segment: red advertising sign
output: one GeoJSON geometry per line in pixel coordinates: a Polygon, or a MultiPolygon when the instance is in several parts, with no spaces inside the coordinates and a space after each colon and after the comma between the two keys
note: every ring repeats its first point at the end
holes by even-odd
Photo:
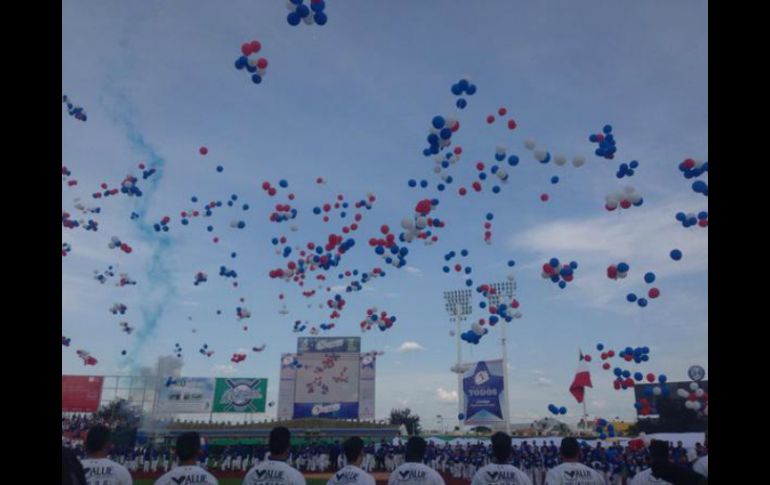
{"type": "Polygon", "coordinates": [[[103,376],[84,376],[62,375],[62,412],[97,412],[101,397],[103,380],[103,376]]]}

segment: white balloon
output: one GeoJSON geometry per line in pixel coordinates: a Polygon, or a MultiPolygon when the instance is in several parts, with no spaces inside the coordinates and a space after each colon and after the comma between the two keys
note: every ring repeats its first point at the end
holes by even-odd
{"type": "Polygon", "coordinates": [[[401,223],[401,226],[403,229],[410,230],[414,228],[414,220],[410,218],[404,218],[401,223]]]}
{"type": "Polygon", "coordinates": [[[296,6],[289,1],[287,1],[286,6],[289,11],[294,11],[296,8],[296,6]]]}
{"type": "Polygon", "coordinates": [[[626,272],[620,273],[619,271],[618,276],[618,277],[622,279],[627,277],[626,276],[629,274],[626,272]]]}
{"type": "Polygon", "coordinates": [[[424,229],[427,225],[427,220],[425,217],[421,216],[416,219],[415,223],[415,227],[420,230],[424,229]]]}
{"type": "Polygon", "coordinates": [[[580,167],[585,164],[586,159],[582,156],[575,156],[572,161],[574,167],[580,167]]]}
{"type": "Polygon", "coordinates": [[[684,389],[678,389],[676,394],[683,398],[687,398],[689,395],[689,393],[684,389]]]}
{"type": "Polygon", "coordinates": [[[308,14],[303,20],[306,25],[313,25],[314,23],[314,19],[312,14],[308,14]]]}
{"type": "Polygon", "coordinates": [[[657,396],[661,395],[662,393],[662,392],[661,388],[657,387],[656,387],[654,388],[653,389],[653,394],[657,396]]]}
{"type": "Polygon", "coordinates": [[[635,193],[629,197],[629,201],[633,203],[637,203],[641,201],[643,199],[642,198],[641,194],[635,193]]]}
{"type": "MultiPolygon", "coordinates": [[[[430,134],[434,134],[438,135],[440,130],[435,128],[431,125],[430,130],[430,134]]],[[[440,155],[437,155],[438,158],[440,158],[440,155]]]]}
{"type": "Polygon", "coordinates": [[[415,236],[411,233],[406,233],[404,237],[404,238],[407,243],[411,243],[413,240],[415,236]]]}
{"type": "Polygon", "coordinates": [[[292,225],[291,227],[290,225],[290,229],[292,232],[296,232],[298,230],[298,226],[296,225],[292,225]]]}
{"type": "Polygon", "coordinates": [[[442,172],[442,168],[440,165],[436,165],[433,170],[435,174],[440,174],[442,172]]]}
{"type": "Polygon", "coordinates": [[[503,169],[498,169],[497,173],[496,174],[501,180],[505,180],[507,177],[507,172],[503,169]]]}
{"type": "Polygon", "coordinates": [[[689,400],[685,402],[685,407],[688,409],[692,409],[692,401],[689,401],[689,400]]]}
{"type": "Polygon", "coordinates": [[[526,149],[530,150],[534,150],[536,143],[534,140],[530,139],[526,139],[524,142],[524,145],[526,149]]]}
{"type": "Polygon", "coordinates": [[[561,166],[565,165],[566,161],[566,157],[564,155],[558,154],[556,155],[555,155],[553,160],[554,162],[557,166],[561,166]]]}
{"type": "Polygon", "coordinates": [[[539,162],[541,162],[546,159],[548,153],[544,150],[535,150],[534,153],[534,158],[539,162]]]}
{"type": "Polygon", "coordinates": [[[499,145],[497,146],[496,147],[496,154],[505,154],[506,152],[506,148],[503,146],[499,145]]]}
{"type": "Polygon", "coordinates": [[[699,385],[695,382],[691,382],[689,386],[692,391],[699,389],[699,385]]]}
{"type": "Polygon", "coordinates": [[[266,69],[258,68],[257,67],[256,74],[257,74],[261,77],[264,77],[266,73],[266,69]]]}
{"type": "Polygon", "coordinates": [[[704,390],[702,389],[697,389],[695,392],[696,396],[700,398],[701,397],[703,396],[704,392],[704,390]]]}

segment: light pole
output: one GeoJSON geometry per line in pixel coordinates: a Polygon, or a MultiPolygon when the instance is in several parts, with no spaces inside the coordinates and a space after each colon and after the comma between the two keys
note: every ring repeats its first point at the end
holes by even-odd
{"type": "Polygon", "coordinates": [[[461,323],[467,320],[467,315],[472,313],[471,299],[472,295],[471,289],[444,291],[445,307],[450,316],[450,321],[455,323],[455,334],[457,351],[456,364],[451,370],[457,374],[458,384],[458,418],[460,430],[463,431],[463,424],[459,417],[463,412],[464,401],[463,396],[462,382],[464,370],[463,370],[461,350],[461,323]]]}
{"type": "MultiPolygon", "coordinates": [[[[510,407],[508,401],[509,391],[508,370],[507,347],[507,323],[504,319],[499,321],[501,329],[501,336],[502,356],[504,397],[505,399],[503,415],[506,427],[506,432],[510,435],[511,431],[510,420],[510,407]]],[[[511,275],[506,282],[492,284],[491,286],[496,291],[488,297],[491,305],[499,306],[501,298],[504,295],[509,302],[514,296],[517,288],[515,278],[511,275]]],[[[516,312],[517,318],[520,317],[520,313],[516,312]]]]}

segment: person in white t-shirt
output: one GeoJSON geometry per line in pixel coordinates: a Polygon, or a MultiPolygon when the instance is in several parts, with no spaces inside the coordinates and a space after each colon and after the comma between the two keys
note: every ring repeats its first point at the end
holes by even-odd
{"type": "Polygon", "coordinates": [[[571,437],[567,437],[562,439],[560,450],[562,461],[563,463],[553,468],[546,474],[545,485],[568,485],[572,484],[589,485],[606,485],[605,478],[597,471],[579,462],[580,456],[580,448],[576,439],[571,437]]]}
{"type": "MultiPolygon", "coordinates": [[[[708,455],[703,456],[695,461],[692,467],[693,471],[707,478],[708,478],[708,455]]],[[[708,432],[706,431],[704,444],[707,450],[708,448],[708,432]]]]}
{"type": "Polygon", "coordinates": [[[291,439],[290,431],[285,427],[280,426],[272,429],[270,433],[268,443],[269,455],[262,461],[257,463],[246,475],[243,481],[243,485],[306,485],[306,481],[303,475],[298,471],[286,463],[290,455],[291,439]]]}
{"type": "Polygon", "coordinates": [[[526,474],[518,468],[510,464],[512,452],[512,441],[510,436],[502,432],[497,432],[491,436],[493,462],[480,468],[474,475],[472,480],[471,485],[532,485],[532,482],[526,474]]]}
{"type": "Polygon", "coordinates": [[[351,437],[343,443],[343,451],[348,464],[331,476],[326,485],[376,485],[374,478],[360,467],[364,457],[364,441],[359,437],[351,437]]]}
{"type": "Polygon", "coordinates": [[[707,479],[695,472],[671,462],[669,458],[669,447],[667,442],[656,440],[652,440],[649,446],[650,460],[651,467],[636,474],[628,485],[646,485],[650,484],[659,485],[685,485],[707,483],[707,479]]]}
{"type": "Polygon", "coordinates": [[[110,438],[110,430],[105,426],[101,425],[96,425],[89,430],[85,441],[86,453],[87,457],[81,461],[85,474],[87,485],[132,485],[133,483],[130,473],[124,466],[107,458],[111,447],[110,438]]]}
{"type": "Polygon", "coordinates": [[[198,465],[197,459],[201,452],[201,440],[200,435],[196,432],[185,432],[178,437],[176,443],[176,455],[179,461],[179,465],[163,475],[155,482],[155,485],[174,485],[190,483],[205,485],[218,485],[216,478],[198,465]]]}
{"type": "Polygon", "coordinates": [[[406,447],[405,463],[396,468],[389,478],[388,485],[446,485],[440,474],[423,463],[427,447],[427,443],[423,438],[417,437],[411,437],[408,441],[406,447]]]}

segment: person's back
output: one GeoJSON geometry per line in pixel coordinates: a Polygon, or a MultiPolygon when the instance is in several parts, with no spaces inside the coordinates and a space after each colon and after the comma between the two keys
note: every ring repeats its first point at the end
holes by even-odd
{"type": "Polygon", "coordinates": [[[244,476],[243,485],[256,485],[265,483],[290,485],[306,485],[305,477],[298,471],[286,463],[290,453],[290,443],[291,439],[289,430],[284,427],[275,427],[271,432],[269,438],[269,454],[264,461],[258,463],[244,476]]]}
{"type": "Polygon", "coordinates": [[[86,480],[83,468],[75,453],[70,449],[62,445],[62,485],[86,485],[86,480]]]}
{"type": "Polygon", "coordinates": [[[87,457],[81,460],[82,465],[87,485],[131,485],[133,482],[129,471],[122,465],[112,460],[107,458],[110,450],[110,433],[108,428],[102,425],[96,425],[88,431],[85,443],[87,457]]]}
{"type": "Polygon", "coordinates": [[[547,472],[544,485],[605,485],[606,481],[602,474],[585,465],[580,462],[580,446],[575,438],[568,437],[563,439],[560,448],[560,452],[562,459],[562,463],[547,472]]]}
{"type": "Polygon", "coordinates": [[[332,475],[326,485],[375,485],[376,482],[372,476],[360,468],[364,457],[364,444],[360,437],[351,437],[343,443],[343,453],[348,464],[332,475]]]}
{"type": "Polygon", "coordinates": [[[422,462],[425,456],[427,445],[424,439],[417,437],[411,437],[408,441],[406,447],[405,463],[402,464],[391,473],[388,483],[390,485],[444,485],[444,480],[436,471],[425,465],[422,462]]]}
{"type": "Polygon", "coordinates": [[[638,473],[630,483],[633,485],[641,485],[647,483],[662,484],[669,483],[672,485],[698,485],[702,483],[707,483],[707,479],[692,470],[682,467],[670,462],[668,444],[662,441],[654,440],[650,444],[649,448],[651,465],[650,469],[638,473]],[[636,480],[638,475],[639,481],[636,480]]]}
{"type": "Polygon", "coordinates": [[[198,465],[197,459],[201,451],[200,435],[196,432],[186,432],[177,437],[176,448],[176,455],[179,461],[177,466],[163,475],[155,481],[155,485],[176,485],[185,484],[208,485],[218,485],[216,478],[198,465]]]}
{"type": "Polygon", "coordinates": [[[512,452],[512,444],[510,436],[502,432],[498,432],[491,436],[492,451],[494,462],[486,465],[477,470],[473,476],[472,481],[472,485],[532,485],[530,478],[522,471],[510,463],[512,452]]]}

